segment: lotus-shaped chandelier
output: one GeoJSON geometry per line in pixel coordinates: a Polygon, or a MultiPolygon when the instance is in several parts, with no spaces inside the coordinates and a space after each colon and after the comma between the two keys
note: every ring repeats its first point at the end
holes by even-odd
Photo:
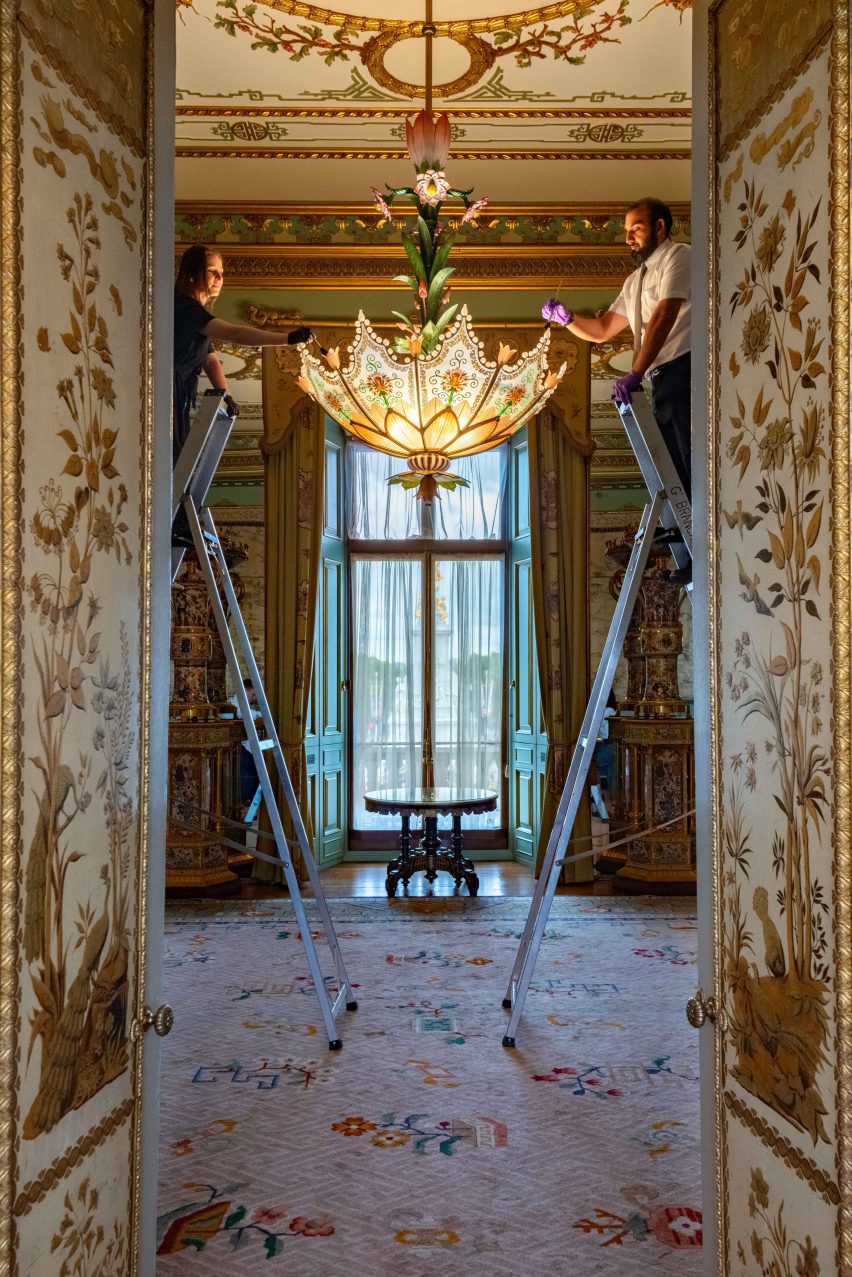
{"type": "Polygon", "coordinates": [[[410,469],[390,481],[417,488],[419,497],[431,502],[439,485],[451,489],[464,481],[449,471],[452,460],[488,449],[506,440],[552,393],[562,373],[547,373],[546,364],[550,333],[545,333],[533,350],[513,360],[514,348],[500,344],[495,363],[486,359],[465,306],[443,334],[436,349],[424,358],[419,335],[409,337],[406,356],[397,356],[388,342],[376,334],[364,314],[359,312],[354,343],[349,347],[345,368],[338,349],[328,350],[324,364],[314,355],[304,354],[299,384],[354,438],[378,450],[407,460],[410,469]]]}
{"type": "Polygon", "coordinates": [[[401,235],[412,273],[395,277],[414,293],[414,308],[409,316],[394,310],[398,330],[391,342],[378,335],[362,312],[358,315],[354,341],[342,356],[338,348],[324,352],[324,361],[304,346],[298,383],[352,438],[408,462],[409,469],[388,481],[417,489],[417,496],[430,503],[440,487],[451,489],[467,482],[449,470],[453,460],[492,448],[502,442],[541,408],[560,382],[565,366],[552,373],[547,368],[550,333],[546,330],[533,350],[517,357],[513,347],[500,344],[494,362],[487,359],[466,307],[450,304],[448,282],[455,270],[447,261],[455,238],[439,214],[448,197],[464,203],[463,225],[476,219],[488,200],[470,200],[471,191],[451,187],[445,172],[451,137],[450,121],[445,114],[432,115],[430,103],[430,63],[427,57],[427,108],[406,124],[408,151],[417,171],[413,186],[372,191],[382,219],[389,220],[394,199],[404,197],[417,207],[416,231],[401,235]]]}

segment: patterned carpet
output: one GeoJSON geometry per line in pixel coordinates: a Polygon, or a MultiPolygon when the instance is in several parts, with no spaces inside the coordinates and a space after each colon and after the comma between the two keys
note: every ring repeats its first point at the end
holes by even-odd
{"type": "Polygon", "coordinates": [[[164,1044],[158,1277],[276,1273],[297,1277],[424,1277],[481,1273],[501,1277],[537,1272],[557,1277],[664,1272],[689,1277],[701,1270],[697,1034],[687,1026],[683,1007],[696,986],[694,901],[559,897],[554,903],[515,1051],[500,1046],[507,1015],[501,1005],[529,900],[485,898],[333,901],[331,909],[360,1009],[341,1018],[342,1052],[328,1052],[297,930],[287,901],[170,906],[166,926],[166,994],[176,1013],[175,1027],[164,1044]]]}

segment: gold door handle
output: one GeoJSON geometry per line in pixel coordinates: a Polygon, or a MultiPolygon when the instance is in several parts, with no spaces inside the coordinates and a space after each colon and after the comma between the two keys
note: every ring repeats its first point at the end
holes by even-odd
{"type": "Polygon", "coordinates": [[[716,997],[712,995],[705,999],[700,987],[693,998],[689,999],[686,1006],[686,1015],[689,1023],[693,1028],[700,1029],[707,1020],[724,1031],[727,1023],[727,1017],[725,1012],[717,1003],[716,997]]]}
{"type": "Polygon", "coordinates": [[[143,1010],[140,1018],[132,1021],[130,1038],[137,1043],[146,1031],[152,1027],[159,1037],[163,1037],[169,1034],[174,1024],[174,1014],[172,1008],[167,1004],[163,1004],[154,1012],[146,1005],[143,1010]]]}

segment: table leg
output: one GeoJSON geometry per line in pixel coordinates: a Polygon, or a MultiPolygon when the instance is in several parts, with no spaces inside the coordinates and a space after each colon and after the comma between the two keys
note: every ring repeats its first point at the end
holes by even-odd
{"type": "Polygon", "coordinates": [[[436,853],[440,850],[442,845],[437,832],[438,815],[424,815],[424,837],[420,844],[419,850],[426,856],[426,863],[425,874],[428,882],[432,883],[436,880],[438,873],[436,862],[436,853]]]}
{"type": "Polygon", "coordinates": [[[411,814],[401,814],[401,829],[399,840],[400,854],[389,864],[386,879],[386,892],[389,897],[395,896],[398,883],[401,877],[405,889],[408,885],[412,871],[410,860],[411,839],[410,826],[411,814]]]}
{"type": "Polygon", "coordinates": [[[452,818],[453,826],[450,842],[450,871],[453,875],[457,888],[461,885],[462,879],[466,882],[470,896],[477,896],[479,881],[473,863],[462,854],[463,838],[461,827],[461,815],[455,812],[452,818]]]}

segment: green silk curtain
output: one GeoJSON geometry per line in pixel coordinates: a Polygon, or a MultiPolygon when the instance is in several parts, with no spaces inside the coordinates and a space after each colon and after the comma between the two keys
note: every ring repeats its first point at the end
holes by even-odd
{"type": "MultiPolygon", "coordinates": [[[[571,414],[576,424],[569,427],[561,407],[549,405],[528,427],[530,479],[530,514],[534,619],[542,711],[548,742],[546,772],[536,864],[539,873],[573,751],[588,701],[589,685],[589,468],[594,447],[584,426],[586,414],[571,414]]],[[[590,806],[586,791],[575,819],[569,852],[590,850],[590,806]]],[[[591,882],[594,869],[591,858],[563,867],[562,882],[591,882]]]]}
{"type": "MultiPolygon", "coordinates": [[[[325,447],[323,414],[313,402],[299,395],[287,370],[281,368],[274,349],[266,349],[263,356],[264,433],[262,445],[265,461],[265,686],[284,755],[312,846],[313,838],[306,770],[305,741],[313,666],[317,591],[322,529],[325,447]]],[[[258,860],[254,876],[266,881],[281,880],[281,870],[258,860]]],[[[288,840],[296,837],[285,800],[279,792],[279,807],[288,840]]],[[[300,881],[307,877],[297,846],[290,849],[300,881]]],[[[264,816],[261,827],[269,829],[264,816]]]]}

